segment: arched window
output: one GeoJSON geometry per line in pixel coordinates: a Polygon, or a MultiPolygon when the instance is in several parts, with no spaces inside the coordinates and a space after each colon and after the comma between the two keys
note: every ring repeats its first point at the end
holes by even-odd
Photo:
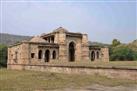
{"type": "Polygon", "coordinates": [[[97,50],[97,59],[99,59],[99,52],[97,50]]]}
{"type": "Polygon", "coordinates": [[[95,52],[93,50],[91,53],[91,61],[94,61],[95,59],[95,52]]]}
{"type": "Polygon", "coordinates": [[[45,52],[45,62],[49,62],[50,60],[50,52],[51,51],[47,50],[45,52]]]}
{"type": "Polygon", "coordinates": [[[56,59],[56,51],[54,50],[52,54],[53,59],[56,59]]]}
{"type": "Polygon", "coordinates": [[[38,59],[42,59],[42,50],[39,50],[38,55],[38,59]]]}
{"type": "Polygon", "coordinates": [[[69,45],[69,61],[71,62],[75,61],[75,43],[73,42],[72,41],[69,45]]]}

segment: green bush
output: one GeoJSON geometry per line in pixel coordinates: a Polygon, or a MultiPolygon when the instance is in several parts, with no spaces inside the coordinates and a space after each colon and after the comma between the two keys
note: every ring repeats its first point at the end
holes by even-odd
{"type": "Polygon", "coordinates": [[[7,46],[0,44],[0,67],[6,67],[7,65],[7,46]]]}
{"type": "Polygon", "coordinates": [[[121,61],[128,60],[137,60],[137,52],[135,51],[134,51],[126,46],[122,46],[118,47],[114,47],[110,49],[110,60],[114,61],[117,60],[123,60],[121,61]]]}
{"type": "Polygon", "coordinates": [[[119,40],[115,39],[113,39],[112,44],[113,47],[115,47],[121,44],[119,40]]]}

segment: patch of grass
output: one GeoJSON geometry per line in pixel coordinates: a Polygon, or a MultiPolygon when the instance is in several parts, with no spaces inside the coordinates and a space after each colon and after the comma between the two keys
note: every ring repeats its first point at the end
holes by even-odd
{"type": "Polygon", "coordinates": [[[105,76],[94,75],[90,75],[80,74],[82,75],[74,74],[67,74],[53,73],[47,72],[29,71],[22,71],[12,70],[0,69],[0,91],[27,91],[44,90],[44,91],[47,90],[60,89],[68,87],[76,87],[78,88],[82,86],[86,86],[94,84],[98,84],[110,86],[127,85],[137,84],[137,82],[132,80],[117,79],[113,79],[105,77],[105,76]]]}

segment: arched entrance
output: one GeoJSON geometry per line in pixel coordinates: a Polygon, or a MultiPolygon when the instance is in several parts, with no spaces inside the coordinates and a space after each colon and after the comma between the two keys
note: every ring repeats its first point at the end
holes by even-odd
{"type": "Polygon", "coordinates": [[[69,61],[71,62],[75,61],[75,43],[73,42],[72,41],[69,45],[69,61]]]}
{"type": "Polygon", "coordinates": [[[45,52],[45,62],[49,62],[50,60],[50,52],[51,51],[47,50],[45,52]]]}
{"type": "Polygon", "coordinates": [[[38,55],[38,59],[42,59],[42,50],[39,50],[38,55]]]}
{"type": "Polygon", "coordinates": [[[97,50],[97,59],[99,59],[99,52],[97,50]]]}
{"type": "Polygon", "coordinates": [[[56,51],[54,50],[52,54],[54,60],[55,58],[56,60],[56,51]]]}
{"type": "Polygon", "coordinates": [[[91,61],[94,61],[95,59],[95,52],[93,50],[91,53],[91,61]]]}

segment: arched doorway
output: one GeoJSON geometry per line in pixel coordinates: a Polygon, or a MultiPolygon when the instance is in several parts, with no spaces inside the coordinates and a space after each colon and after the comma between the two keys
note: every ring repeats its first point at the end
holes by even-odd
{"type": "Polygon", "coordinates": [[[52,54],[53,59],[56,59],[56,51],[54,50],[52,54]]]}
{"type": "Polygon", "coordinates": [[[42,59],[42,50],[39,50],[38,55],[38,59],[42,59]]]}
{"type": "Polygon", "coordinates": [[[97,59],[99,59],[99,52],[97,50],[97,59]]]}
{"type": "Polygon", "coordinates": [[[50,60],[50,52],[51,51],[47,50],[45,52],[45,62],[49,62],[50,60]]]}
{"type": "Polygon", "coordinates": [[[95,52],[93,50],[91,53],[91,61],[94,61],[95,59],[95,52]]]}
{"type": "Polygon", "coordinates": [[[69,61],[71,62],[75,61],[75,43],[73,42],[72,41],[69,45],[69,61]]]}

